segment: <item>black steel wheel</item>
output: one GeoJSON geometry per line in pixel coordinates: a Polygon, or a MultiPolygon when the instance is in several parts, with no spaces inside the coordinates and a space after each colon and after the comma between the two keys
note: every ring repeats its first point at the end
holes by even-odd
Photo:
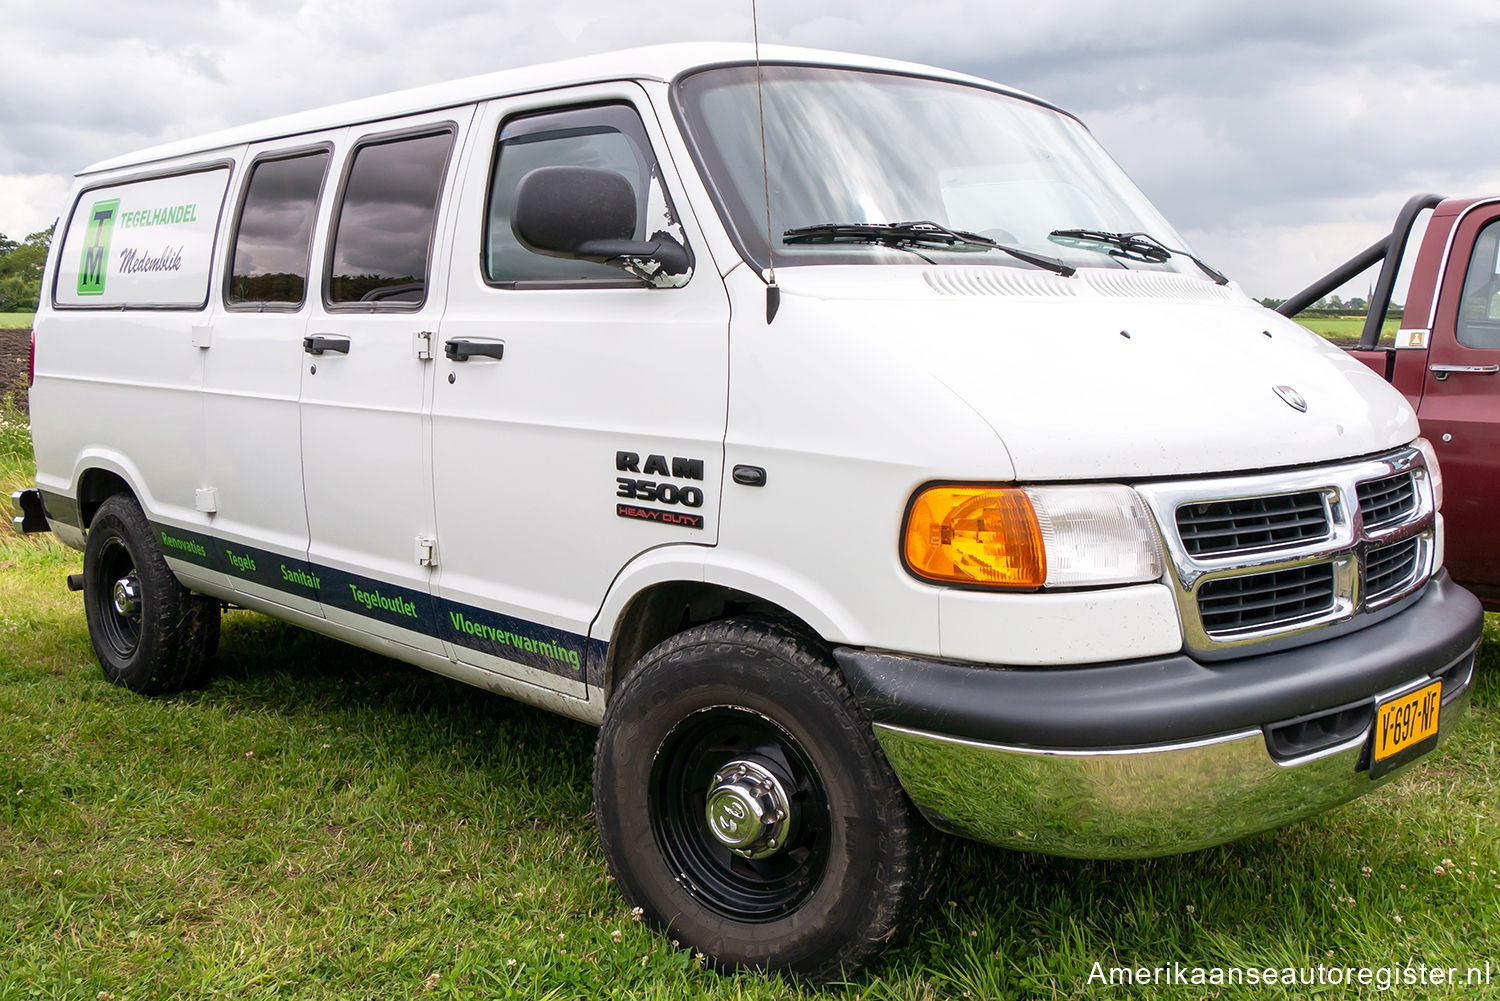
{"type": "Polygon", "coordinates": [[[658,750],[648,789],[656,840],[668,862],[696,887],[705,906],[731,920],[751,922],[771,921],[794,913],[816,890],[826,871],[831,843],[827,794],[807,753],[785,729],[753,710],[737,706],[716,706],[697,711],[674,728],[658,750]],[[771,807],[757,816],[758,798],[771,807]]]}
{"type": "Polygon", "coordinates": [[[139,647],[141,638],[142,612],[139,577],[130,551],[117,536],[108,536],[101,544],[93,575],[96,586],[86,587],[85,593],[99,627],[99,640],[107,647],[112,659],[125,662],[133,658],[139,647]]]}
{"type": "Polygon", "coordinates": [[[219,605],[216,600],[193,594],[181,585],[170,570],[146,518],[132,497],[119,493],[103,501],[90,524],[84,552],[84,606],[92,645],[108,679],[141,694],[158,695],[178,691],[197,682],[216,649],[219,631],[219,605]]]}
{"type": "Polygon", "coordinates": [[[781,626],[758,620],[729,620],[687,630],[647,653],[614,692],[597,742],[594,778],[596,817],[610,868],[627,899],[683,946],[704,953],[716,966],[782,970],[814,981],[851,974],[908,933],[927,888],[934,845],[931,831],[908,800],[843,683],[818,644],[781,626]]]}

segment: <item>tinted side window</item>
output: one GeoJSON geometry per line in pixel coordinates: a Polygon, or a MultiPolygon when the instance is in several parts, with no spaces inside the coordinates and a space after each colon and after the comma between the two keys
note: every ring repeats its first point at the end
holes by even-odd
{"type": "Polygon", "coordinates": [[[671,219],[644,131],[634,110],[627,105],[607,105],[513,118],[503,124],[498,139],[489,196],[483,264],[485,278],[492,283],[581,281],[640,284],[639,280],[609,265],[550,257],[530,252],[517,241],[510,225],[516,187],[526,174],[539,167],[563,165],[602,168],[617,172],[629,181],[637,200],[637,228],[634,239],[646,239],[649,231],[666,228],[671,219]]]}
{"type": "Polygon", "coordinates": [[[424,301],[434,222],[445,169],[453,141],[451,131],[366,145],[357,150],[338,213],[328,296],[330,303],[383,302],[419,303],[424,301]]]}
{"type": "Polygon", "coordinates": [[[236,230],[227,299],[230,304],[301,304],[305,299],[313,221],[329,158],[326,150],[290,158],[262,161],[253,168],[236,230]]]}
{"type": "Polygon", "coordinates": [[[1500,347],[1500,219],[1486,225],[1479,233],[1474,245],[1464,283],[1456,332],[1459,343],[1467,347],[1491,349],[1500,347]]]}

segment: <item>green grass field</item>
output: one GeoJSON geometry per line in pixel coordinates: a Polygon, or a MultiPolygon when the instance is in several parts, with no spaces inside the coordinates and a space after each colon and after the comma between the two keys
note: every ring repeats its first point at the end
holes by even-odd
{"type": "MultiPolygon", "coordinates": [[[[0,534],[0,999],[65,998],[93,1001],[292,998],[835,998],[848,999],[1309,997],[1306,987],[1225,991],[1199,986],[1122,989],[1089,984],[1093,964],[1299,966],[1500,965],[1500,682],[1483,673],[1468,724],[1427,766],[1369,797],[1289,829],[1184,857],[1132,863],[1094,863],[1021,855],[956,842],[914,939],[853,982],[817,991],[753,973],[718,976],[635,921],[605,872],[590,812],[591,729],[242,611],[226,615],[216,679],[199,690],[167,699],[145,700],[105,682],[90,650],[79,596],[63,586],[81,560],[53,539],[0,534]]],[[[0,426],[0,486],[8,493],[31,477],[26,429],[14,417],[0,426]]],[[[1476,997],[1482,992],[1440,987],[1381,993],[1372,985],[1364,997],[1476,997]]],[[[1482,657],[1487,667],[1500,660],[1500,627],[1490,622],[1482,657]]],[[[1322,997],[1360,996],[1331,988],[1322,997]]]]}
{"type": "MultiPolygon", "coordinates": [[[[1298,316],[1296,321],[1324,337],[1337,342],[1356,342],[1361,337],[1365,322],[1365,316],[1337,316],[1333,317],[1311,316],[1298,316]]],[[[1388,346],[1394,342],[1394,336],[1401,323],[1400,318],[1389,318],[1382,324],[1381,344],[1388,346]]]]}
{"type": "Polygon", "coordinates": [[[0,329],[32,329],[34,313],[10,313],[0,312],[0,329]]]}

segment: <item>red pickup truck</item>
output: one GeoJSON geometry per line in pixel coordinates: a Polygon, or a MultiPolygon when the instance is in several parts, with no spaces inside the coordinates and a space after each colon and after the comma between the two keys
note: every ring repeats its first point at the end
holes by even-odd
{"type": "Polygon", "coordinates": [[[1423,433],[1437,450],[1445,486],[1444,508],[1446,566],[1454,579],[1478,595],[1488,611],[1500,611],[1500,374],[1500,196],[1455,199],[1426,194],[1413,197],[1403,206],[1392,232],[1278,307],[1281,314],[1292,317],[1376,263],[1383,261],[1359,344],[1349,352],[1398,388],[1417,412],[1423,433]],[[1393,343],[1382,342],[1381,332],[1413,227],[1428,209],[1432,211],[1412,264],[1404,314],[1393,343]]]}

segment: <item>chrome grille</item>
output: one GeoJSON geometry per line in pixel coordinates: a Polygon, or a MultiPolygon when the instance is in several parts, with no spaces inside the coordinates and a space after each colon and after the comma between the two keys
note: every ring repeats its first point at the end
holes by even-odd
{"type": "Polygon", "coordinates": [[[1417,568],[1419,557],[1419,539],[1413,538],[1403,542],[1373,550],[1367,555],[1363,570],[1366,602],[1377,602],[1400,590],[1410,579],[1417,568]]]}
{"type": "Polygon", "coordinates": [[[1183,505],[1176,512],[1178,534],[1186,551],[1195,558],[1277,548],[1329,537],[1331,529],[1329,512],[1323,493],[1316,491],[1247,498],[1183,505]]]}
{"type": "Polygon", "coordinates": [[[1321,615],[1333,609],[1335,602],[1335,577],[1332,563],[1321,563],[1250,575],[1218,578],[1207,582],[1198,590],[1198,605],[1204,629],[1212,638],[1246,630],[1293,623],[1321,615]]]}
{"type": "Polygon", "coordinates": [[[1417,506],[1417,498],[1414,480],[1411,473],[1403,473],[1395,476],[1358,483],[1357,494],[1365,529],[1371,531],[1397,524],[1410,514],[1417,506]]]}
{"type": "Polygon", "coordinates": [[[1204,661],[1268,652],[1317,640],[1321,630],[1349,631],[1399,611],[1417,595],[1433,571],[1435,544],[1431,483],[1421,451],[1404,448],[1378,458],[1263,474],[1195,480],[1135,484],[1159,525],[1168,556],[1168,583],[1172,585],[1188,651],[1204,661]]]}

